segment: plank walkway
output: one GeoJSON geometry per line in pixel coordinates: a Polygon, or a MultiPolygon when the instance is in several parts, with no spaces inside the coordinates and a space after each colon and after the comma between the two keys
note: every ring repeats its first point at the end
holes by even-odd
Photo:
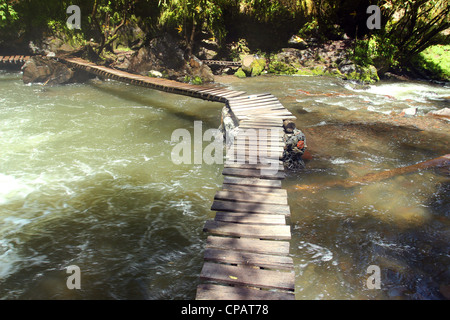
{"type": "Polygon", "coordinates": [[[19,55],[16,55],[12,56],[0,56],[0,65],[5,64],[23,64],[31,57],[29,56],[19,55]]]}
{"type": "Polygon", "coordinates": [[[240,62],[230,61],[216,60],[204,59],[206,60],[202,60],[202,62],[208,65],[216,65],[223,66],[238,67],[242,66],[242,63],[240,62]]]}
{"type": "MultiPolygon", "coordinates": [[[[296,118],[279,101],[276,97],[269,93],[249,95],[242,91],[236,91],[221,87],[212,87],[187,84],[165,79],[148,77],[97,65],[79,58],[57,57],[71,67],[81,69],[99,76],[163,91],[224,103],[239,122],[239,130],[231,147],[227,151],[222,173],[224,177],[222,189],[216,192],[211,208],[216,213],[214,219],[206,221],[203,230],[209,233],[206,242],[203,265],[200,276],[200,283],[197,288],[196,299],[201,300],[255,300],[294,299],[295,279],[293,260],[289,255],[290,226],[288,222],[290,211],[286,190],[282,189],[282,181],[284,177],[284,167],[281,161],[284,146],[283,137],[283,120],[296,118]]],[[[20,58],[0,57],[0,62],[5,60],[20,61],[20,58]]]]}
{"type": "Polygon", "coordinates": [[[239,121],[239,132],[234,139],[234,143],[227,153],[223,171],[224,179],[222,190],[217,190],[211,209],[216,212],[215,218],[205,222],[204,231],[210,233],[207,240],[203,266],[200,277],[203,282],[198,286],[196,299],[219,300],[223,299],[238,300],[294,300],[295,278],[293,261],[289,254],[290,227],[287,221],[290,215],[286,189],[282,189],[282,179],[284,179],[284,168],[281,160],[284,144],[282,140],[283,128],[283,120],[296,118],[272,95],[267,93],[256,95],[241,95],[227,99],[227,105],[239,121]]]}

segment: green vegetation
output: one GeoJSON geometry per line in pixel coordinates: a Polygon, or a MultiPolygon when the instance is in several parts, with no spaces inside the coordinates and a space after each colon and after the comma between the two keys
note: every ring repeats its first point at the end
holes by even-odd
{"type": "Polygon", "coordinates": [[[222,14],[221,1],[215,0],[159,0],[161,13],[159,19],[160,24],[176,28],[179,34],[183,34],[186,45],[187,56],[191,55],[196,37],[199,31],[206,31],[212,34],[219,42],[224,39],[226,32],[223,25],[222,14]]]}
{"type": "Polygon", "coordinates": [[[203,84],[203,81],[201,77],[197,76],[196,76],[192,78],[188,76],[185,76],[183,81],[186,83],[194,84],[195,85],[199,85],[203,84]]]}
{"type": "Polygon", "coordinates": [[[415,57],[412,61],[412,63],[419,71],[424,72],[429,74],[436,79],[443,79],[449,81],[450,79],[450,45],[436,45],[428,48],[415,57]]]}
{"type": "MultiPolygon", "coordinates": [[[[351,60],[363,68],[376,67],[381,74],[393,68],[406,67],[410,68],[417,67],[448,77],[448,68],[445,64],[449,50],[444,50],[439,54],[442,58],[436,58],[438,47],[433,47],[434,53],[423,50],[438,44],[449,45],[449,37],[441,35],[443,31],[450,27],[448,0],[377,0],[369,2],[381,8],[381,29],[369,30],[366,25],[368,15],[366,11],[368,4],[367,0],[277,0],[106,0],[15,0],[0,0],[0,49],[27,48],[30,41],[35,42],[51,35],[75,47],[80,45],[91,44],[98,55],[112,51],[115,47],[128,48],[131,41],[125,41],[137,27],[143,32],[141,46],[157,35],[166,32],[176,36],[184,46],[186,59],[196,50],[201,41],[208,38],[218,45],[222,57],[239,60],[239,55],[260,52],[268,56],[287,46],[287,42],[293,34],[300,39],[313,39],[320,41],[347,38],[353,39],[353,45],[349,52],[351,60]],[[69,5],[79,5],[81,13],[81,30],[70,30],[65,23],[68,16],[66,10],[69,5]]],[[[297,66],[269,60],[266,71],[281,74],[294,74],[299,72],[297,66]]],[[[260,75],[266,67],[258,64],[250,75],[260,75]]]]}
{"type": "Polygon", "coordinates": [[[439,0],[416,0],[402,1],[392,0],[390,1],[378,1],[381,9],[382,19],[383,24],[381,29],[364,35],[362,39],[356,41],[352,55],[353,59],[364,66],[370,65],[374,65],[380,70],[384,71],[401,66],[411,67],[410,61],[412,57],[418,57],[426,48],[439,43],[448,43],[448,36],[443,36],[442,31],[450,27],[449,17],[450,13],[450,8],[447,1],[439,0]]]}
{"type": "Polygon", "coordinates": [[[0,4],[0,29],[4,27],[18,19],[18,15],[16,11],[14,10],[13,6],[9,5],[6,1],[1,1],[0,4]]]}
{"type": "Polygon", "coordinates": [[[235,73],[234,75],[239,78],[245,78],[247,76],[243,70],[241,69],[243,68],[239,68],[235,73]]]}

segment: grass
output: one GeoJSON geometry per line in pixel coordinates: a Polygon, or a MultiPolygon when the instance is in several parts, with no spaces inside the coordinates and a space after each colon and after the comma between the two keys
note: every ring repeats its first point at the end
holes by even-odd
{"type": "Polygon", "coordinates": [[[420,70],[425,72],[433,78],[441,80],[450,80],[450,45],[435,45],[428,48],[415,57],[412,62],[414,66],[420,70]]]}

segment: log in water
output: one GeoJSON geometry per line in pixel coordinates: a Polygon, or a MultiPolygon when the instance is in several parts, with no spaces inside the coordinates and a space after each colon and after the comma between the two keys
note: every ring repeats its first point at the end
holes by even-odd
{"type": "Polygon", "coordinates": [[[433,167],[448,166],[450,162],[450,154],[445,155],[431,160],[404,167],[397,168],[380,172],[372,173],[365,175],[361,177],[342,180],[325,182],[326,183],[321,183],[305,185],[295,185],[296,190],[309,191],[327,188],[338,187],[350,188],[355,186],[368,184],[374,182],[384,180],[395,176],[404,174],[420,170],[428,169],[433,167]]]}

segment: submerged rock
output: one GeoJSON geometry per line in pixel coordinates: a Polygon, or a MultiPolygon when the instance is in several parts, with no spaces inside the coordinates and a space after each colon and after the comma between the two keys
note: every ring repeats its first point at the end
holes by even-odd
{"type": "Polygon", "coordinates": [[[408,116],[415,116],[417,113],[417,109],[416,107],[412,107],[410,108],[406,108],[402,110],[401,115],[408,116]]]}
{"type": "Polygon", "coordinates": [[[428,114],[427,112],[427,116],[432,116],[445,118],[450,119],[450,108],[445,108],[435,111],[430,111],[428,114]]]}

